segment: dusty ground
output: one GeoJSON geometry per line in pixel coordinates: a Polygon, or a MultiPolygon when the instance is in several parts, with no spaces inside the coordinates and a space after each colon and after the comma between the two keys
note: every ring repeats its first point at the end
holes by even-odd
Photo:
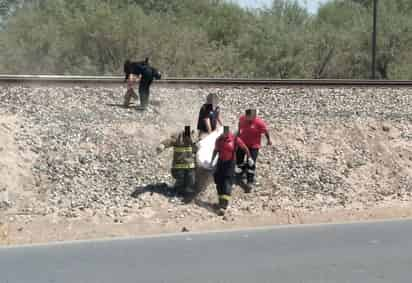
{"type": "Polygon", "coordinates": [[[412,118],[409,114],[412,104],[410,89],[275,89],[271,90],[241,89],[219,89],[225,124],[235,125],[238,116],[246,105],[256,106],[270,126],[274,145],[263,148],[259,160],[259,184],[255,193],[245,195],[239,187],[234,187],[234,200],[226,217],[218,217],[211,207],[217,198],[212,185],[193,204],[185,205],[168,188],[173,182],[169,173],[171,151],[166,150],[159,155],[156,150],[160,141],[188,123],[194,125],[198,109],[209,89],[155,89],[154,101],[149,112],[144,113],[118,107],[124,89],[52,88],[44,87],[0,89],[0,244],[12,244],[137,235],[169,232],[214,230],[276,224],[317,223],[389,218],[412,217],[412,118]]]}
{"type": "Polygon", "coordinates": [[[44,216],[33,217],[29,222],[10,220],[8,224],[1,226],[1,244],[9,245],[39,243],[74,240],[97,239],[116,237],[127,237],[147,235],[154,235],[164,233],[175,233],[187,231],[196,232],[256,227],[277,225],[328,223],[337,223],[357,221],[408,218],[412,218],[412,204],[390,202],[387,207],[377,207],[366,209],[329,209],[322,211],[308,211],[302,210],[280,211],[258,215],[244,215],[240,217],[215,218],[200,222],[190,218],[170,223],[155,223],[149,218],[135,216],[126,218],[120,223],[114,223],[112,218],[91,216],[78,219],[73,219],[44,216]]]}

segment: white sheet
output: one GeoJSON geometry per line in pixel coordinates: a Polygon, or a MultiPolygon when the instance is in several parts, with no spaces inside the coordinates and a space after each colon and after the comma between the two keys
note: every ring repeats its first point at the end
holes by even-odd
{"type": "Polygon", "coordinates": [[[204,169],[210,169],[215,165],[217,158],[214,163],[215,164],[211,164],[211,160],[216,140],[223,132],[223,128],[221,126],[220,128],[210,134],[203,139],[198,142],[198,150],[196,156],[197,162],[197,166],[198,166],[204,169]]]}

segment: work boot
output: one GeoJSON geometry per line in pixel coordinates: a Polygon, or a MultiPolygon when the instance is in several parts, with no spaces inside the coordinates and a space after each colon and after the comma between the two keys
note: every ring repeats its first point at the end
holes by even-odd
{"type": "Polygon", "coordinates": [[[219,203],[218,207],[221,209],[226,210],[229,205],[229,200],[223,197],[219,197],[219,203]]]}
{"type": "Polygon", "coordinates": [[[216,214],[219,216],[224,216],[226,212],[226,210],[228,206],[228,200],[221,198],[219,198],[219,202],[217,206],[217,209],[216,214]]]}
{"type": "Polygon", "coordinates": [[[226,210],[222,208],[218,208],[216,214],[219,216],[224,216],[226,212],[226,210]]]}
{"type": "Polygon", "coordinates": [[[186,204],[189,204],[195,199],[196,195],[196,193],[192,192],[189,192],[185,193],[185,194],[183,198],[183,202],[186,204]]]}
{"type": "Polygon", "coordinates": [[[249,193],[251,193],[254,187],[254,182],[249,180],[245,186],[244,191],[244,192],[248,194],[249,193]]]}

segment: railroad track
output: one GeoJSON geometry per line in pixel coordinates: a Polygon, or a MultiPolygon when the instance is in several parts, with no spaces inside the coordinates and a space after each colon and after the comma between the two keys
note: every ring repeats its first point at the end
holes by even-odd
{"type": "MultiPolygon", "coordinates": [[[[284,86],[289,87],[412,87],[412,81],[400,80],[356,80],[326,79],[316,80],[312,79],[302,80],[282,80],[260,79],[212,78],[166,78],[155,82],[156,84],[170,86],[243,86],[266,87],[280,87],[284,86]]],[[[119,85],[123,84],[124,76],[72,76],[50,75],[0,75],[0,85],[31,85],[35,84],[46,85],[54,84],[73,85],[119,85]]]]}

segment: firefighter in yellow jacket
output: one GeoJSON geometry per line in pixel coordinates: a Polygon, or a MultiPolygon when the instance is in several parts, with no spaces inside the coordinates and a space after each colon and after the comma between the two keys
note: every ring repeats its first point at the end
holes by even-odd
{"type": "Polygon", "coordinates": [[[194,139],[194,131],[191,131],[190,126],[185,126],[184,131],[180,133],[172,135],[170,139],[162,142],[162,144],[165,148],[173,146],[174,150],[171,173],[175,181],[175,189],[178,194],[184,197],[185,202],[190,202],[196,194],[195,183],[195,156],[197,148],[194,139]]]}

